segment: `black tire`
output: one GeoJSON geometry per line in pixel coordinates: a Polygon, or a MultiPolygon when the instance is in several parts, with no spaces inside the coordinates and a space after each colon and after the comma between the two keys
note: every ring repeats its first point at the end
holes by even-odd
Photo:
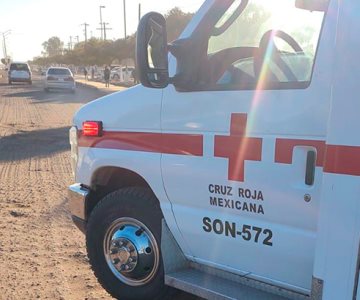
{"type": "Polygon", "coordinates": [[[163,217],[159,205],[158,201],[150,189],[142,188],[125,188],[112,193],[103,198],[94,209],[89,219],[86,236],[86,243],[89,260],[95,275],[100,283],[107,292],[114,297],[122,300],[149,299],[171,299],[172,289],[164,285],[164,273],[160,247],[161,235],[161,221],[163,217]],[[104,252],[104,242],[107,233],[113,222],[120,218],[131,218],[141,222],[150,230],[157,243],[159,251],[159,262],[157,270],[150,281],[140,286],[134,286],[126,284],[113,274],[106,260],[104,252]]]}
{"type": "Polygon", "coordinates": [[[116,81],[119,81],[120,79],[119,75],[117,74],[113,75],[113,78],[112,79],[116,81]]]}

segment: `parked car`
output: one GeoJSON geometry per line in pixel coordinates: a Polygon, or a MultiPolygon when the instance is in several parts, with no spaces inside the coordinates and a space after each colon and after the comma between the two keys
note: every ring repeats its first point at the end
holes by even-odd
{"type": "Polygon", "coordinates": [[[23,62],[14,62],[10,64],[10,65],[8,73],[8,83],[11,84],[14,82],[26,82],[30,84],[32,84],[32,75],[30,67],[27,63],[23,62]]]}
{"type": "Polygon", "coordinates": [[[73,91],[71,92],[75,92],[76,86],[76,85],[73,74],[69,68],[57,67],[52,67],[47,70],[46,74],[45,83],[45,91],[49,91],[51,89],[67,89],[73,91]]]}
{"type": "Polygon", "coordinates": [[[133,67],[116,67],[111,70],[110,79],[115,81],[126,82],[130,82],[132,79],[132,74],[135,68],[133,67]]]}

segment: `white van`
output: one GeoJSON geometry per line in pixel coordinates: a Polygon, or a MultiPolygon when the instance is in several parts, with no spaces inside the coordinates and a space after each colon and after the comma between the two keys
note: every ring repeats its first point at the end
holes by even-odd
{"type": "Polygon", "coordinates": [[[8,74],[8,82],[10,85],[14,82],[26,82],[31,85],[32,83],[32,75],[30,67],[28,63],[22,62],[12,62],[9,67],[8,74]]]}
{"type": "Polygon", "coordinates": [[[360,0],[206,0],[179,39],[167,46],[166,21],[159,13],[150,13],[143,17],[137,33],[137,68],[142,85],[107,96],[84,106],[75,115],[70,137],[76,184],[70,187],[70,206],[74,221],[86,234],[88,256],[96,277],[111,295],[120,299],[171,299],[171,286],[208,299],[306,299],[343,300],[360,299],[359,279],[360,261],[360,115],[359,85],[360,63],[360,0]]]}

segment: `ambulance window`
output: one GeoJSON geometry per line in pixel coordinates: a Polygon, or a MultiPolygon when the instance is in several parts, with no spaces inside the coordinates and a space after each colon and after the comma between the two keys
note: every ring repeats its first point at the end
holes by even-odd
{"type": "Polygon", "coordinates": [[[225,88],[237,89],[274,88],[284,89],[291,88],[305,88],[310,84],[316,53],[325,12],[313,11],[297,8],[294,0],[278,0],[274,1],[264,0],[234,1],[238,6],[247,6],[241,8],[241,14],[234,19],[231,25],[221,32],[217,31],[227,20],[232,18],[230,14],[237,9],[232,6],[219,20],[214,29],[214,33],[210,38],[208,44],[208,67],[206,80],[220,89],[225,88]]]}

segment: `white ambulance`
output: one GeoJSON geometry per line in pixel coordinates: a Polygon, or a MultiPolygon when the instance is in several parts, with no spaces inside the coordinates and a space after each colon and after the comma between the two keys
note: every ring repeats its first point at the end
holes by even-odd
{"type": "Polygon", "coordinates": [[[120,299],[172,299],[175,288],[209,299],[311,299],[342,300],[358,298],[360,218],[360,0],[206,0],[179,40],[167,46],[165,19],[158,13],[149,13],[142,19],[137,36],[137,65],[142,85],[100,99],[82,107],[76,114],[70,137],[76,184],[70,187],[69,198],[73,220],[86,234],[88,256],[95,274],[101,284],[111,295],[120,299]]]}

